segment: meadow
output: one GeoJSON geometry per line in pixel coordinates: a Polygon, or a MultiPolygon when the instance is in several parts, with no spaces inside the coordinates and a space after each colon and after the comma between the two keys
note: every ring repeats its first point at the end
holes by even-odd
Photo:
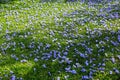
{"type": "Polygon", "coordinates": [[[75,1],[55,0],[47,0],[49,1],[43,0],[1,0],[0,3],[0,80],[120,80],[120,0],[79,0],[75,1]]]}

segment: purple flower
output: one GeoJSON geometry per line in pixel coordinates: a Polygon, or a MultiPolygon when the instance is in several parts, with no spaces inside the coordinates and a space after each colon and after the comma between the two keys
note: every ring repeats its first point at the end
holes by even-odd
{"type": "Polygon", "coordinates": [[[71,70],[70,71],[71,67],[69,67],[64,69],[68,72],[72,71],[71,70]]]}
{"type": "Polygon", "coordinates": [[[85,75],[83,77],[82,75],[82,80],[90,79],[89,78],[89,76],[85,75]]]}
{"type": "Polygon", "coordinates": [[[111,60],[114,64],[115,62],[115,58],[113,57],[112,56],[111,60]]]}
{"type": "Polygon", "coordinates": [[[118,69],[114,68],[112,69],[116,72],[115,73],[119,74],[120,73],[118,69]]]}
{"type": "Polygon", "coordinates": [[[85,54],[80,53],[80,56],[84,58],[86,58],[85,54]]]}
{"type": "Polygon", "coordinates": [[[105,66],[107,64],[103,63],[102,66],[105,66]]]}
{"type": "Polygon", "coordinates": [[[43,68],[47,68],[46,65],[47,64],[43,64],[42,66],[43,68]]]}
{"type": "Polygon", "coordinates": [[[58,54],[58,58],[61,58],[60,51],[58,54]]]}
{"type": "Polygon", "coordinates": [[[50,48],[51,45],[50,44],[46,44],[46,49],[50,48]]]}
{"type": "Polygon", "coordinates": [[[94,49],[88,48],[87,49],[88,54],[92,54],[92,50],[94,49]]]}
{"type": "Polygon", "coordinates": [[[110,42],[115,46],[118,46],[119,44],[116,40],[115,42],[113,41],[110,42]]]}
{"type": "Polygon", "coordinates": [[[118,35],[118,40],[120,43],[120,35],[118,35]]]}
{"type": "Polygon", "coordinates": [[[56,58],[58,56],[56,55],[57,53],[54,49],[54,53],[52,54],[54,54],[54,58],[56,58]]]}
{"type": "Polygon", "coordinates": [[[89,64],[87,59],[85,62],[86,66],[90,65],[89,64]]]}
{"type": "Polygon", "coordinates": [[[102,67],[98,68],[98,70],[103,71],[106,69],[104,68],[100,68],[102,67]]]}
{"type": "Polygon", "coordinates": [[[66,52],[62,53],[66,56],[68,53],[69,52],[66,52]]]}
{"type": "Polygon", "coordinates": [[[76,70],[71,70],[70,72],[73,74],[77,74],[76,70]]]}
{"type": "Polygon", "coordinates": [[[89,76],[92,76],[93,74],[93,72],[91,70],[89,73],[89,76]]]}
{"type": "Polygon", "coordinates": [[[86,70],[87,69],[83,68],[82,67],[81,72],[86,72],[86,70]]]}
{"type": "Polygon", "coordinates": [[[15,80],[15,77],[17,76],[13,75],[12,75],[10,80],[15,80]]]}

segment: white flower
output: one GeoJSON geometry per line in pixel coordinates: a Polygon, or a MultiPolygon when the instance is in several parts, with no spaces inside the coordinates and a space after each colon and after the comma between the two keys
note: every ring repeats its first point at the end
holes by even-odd
{"type": "Polygon", "coordinates": [[[82,66],[78,63],[76,63],[76,65],[78,68],[82,66]]]}
{"type": "Polygon", "coordinates": [[[28,61],[24,59],[19,62],[23,63],[26,63],[28,61]]]}
{"type": "Polygon", "coordinates": [[[57,77],[57,80],[60,80],[60,77],[57,77]]]}
{"type": "Polygon", "coordinates": [[[46,64],[41,65],[45,68],[46,68],[46,64]]]}
{"type": "Polygon", "coordinates": [[[112,70],[111,72],[110,70],[109,74],[113,74],[112,70]]]}
{"type": "Polygon", "coordinates": [[[63,77],[67,80],[69,77],[69,75],[63,77]]]}
{"type": "Polygon", "coordinates": [[[33,60],[36,62],[38,62],[38,59],[36,58],[33,60]]]}

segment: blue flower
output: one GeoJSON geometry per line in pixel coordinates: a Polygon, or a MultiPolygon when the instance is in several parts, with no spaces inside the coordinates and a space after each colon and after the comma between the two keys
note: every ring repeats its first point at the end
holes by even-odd
{"type": "Polygon", "coordinates": [[[116,72],[115,73],[119,74],[120,73],[118,69],[114,68],[112,69],[116,72]]]}
{"type": "Polygon", "coordinates": [[[66,56],[68,53],[69,52],[66,52],[62,53],[66,56]]]}
{"type": "Polygon", "coordinates": [[[70,72],[73,74],[77,74],[76,70],[71,70],[70,72]]]}
{"type": "Polygon", "coordinates": [[[111,41],[111,42],[114,46],[118,46],[120,44],[116,41],[111,41]]]}
{"type": "Polygon", "coordinates": [[[118,40],[120,43],[120,35],[118,35],[118,40]]]}
{"type": "Polygon", "coordinates": [[[106,69],[101,67],[99,68],[98,69],[98,70],[103,71],[106,69]]]}
{"type": "Polygon", "coordinates": [[[70,71],[71,67],[68,67],[64,69],[68,72],[72,71],[71,70],[70,71]]]}
{"type": "Polygon", "coordinates": [[[84,58],[86,58],[85,54],[80,53],[80,56],[84,58]]]}
{"type": "Polygon", "coordinates": [[[82,75],[82,80],[90,79],[89,78],[89,76],[85,75],[83,77],[82,75]]]}
{"type": "Polygon", "coordinates": [[[85,62],[86,66],[90,65],[89,64],[87,59],[85,62]]]}
{"type": "Polygon", "coordinates": [[[115,58],[113,57],[112,56],[111,60],[114,64],[115,62],[115,58]]]}
{"type": "Polygon", "coordinates": [[[86,72],[86,70],[87,69],[83,68],[82,67],[81,72],[86,72]]]}
{"type": "Polygon", "coordinates": [[[47,64],[43,64],[42,66],[43,68],[47,68],[46,65],[47,64]]]}
{"type": "Polygon", "coordinates": [[[38,59],[36,58],[33,60],[36,62],[38,62],[38,59]]]}
{"type": "Polygon", "coordinates": [[[16,76],[14,75],[12,75],[11,78],[11,80],[15,80],[16,76]]]}

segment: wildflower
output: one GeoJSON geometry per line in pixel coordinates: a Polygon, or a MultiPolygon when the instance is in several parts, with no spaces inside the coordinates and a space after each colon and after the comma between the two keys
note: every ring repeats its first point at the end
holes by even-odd
{"type": "Polygon", "coordinates": [[[71,67],[68,67],[64,69],[68,72],[72,71],[71,70],[70,71],[71,67]]]}
{"type": "Polygon", "coordinates": [[[103,71],[106,69],[101,67],[99,68],[98,69],[98,70],[103,71]]]}
{"type": "Polygon", "coordinates": [[[76,63],[76,67],[80,67],[82,66],[78,63],[76,63]]]}
{"type": "Polygon", "coordinates": [[[118,59],[120,59],[120,55],[117,55],[118,59]]]}
{"type": "Polygon", "coordinates": [[[6,33],[9,33],[9,30],[6,30],[6,33]]]}
{"type": "Polygon", "coordinates": [[[67,80],[69,76],[69,75],[63,77],[67,80]]]}
{"type": "Polygon", "coordinates": [[[57,53],[54,49],[54,53],[52,54],[54,54],[54,58],[56,58],[58,56],[56,55],[57,53]]]}
{"type": "Polygon", "coordinates": [[[118,35],[118,40],[120,43],[120,35],[118,35]]]}
{"type": "Polygon", "coordinates": [[[119,74],[120,73],[118,69],[114,68],[112,69],[116,72],[115,73],[119,74]]]}
{"type": "Polygon", "coordinates": [[[105,63],[103,63],[102,66],[105,66],[105,63]]]}
{"type": "Polygon", "coordinates": [[[113,57],[112,56],[111,60],[114,64],[115,62],[115,58],[113,57]]]}
{"type": "Polygon", "coordinates": [[[111,72],[110,70],[109,74],[113,74],[112,70],[111,72]]]}
{"type": "Polygon", "coordinates": [[[65,62],[69,64],[73,61],[69,60],[69,58],[65,58],[65,62]]]}
{"type": "Polygon", "coordinates": [[[24,59],[20,61],[22,62],[20,63],[26,63],[28,61],[24,59]]]}
{"type": "Polygon", "coordinates": [[[10,70],[10,74],[13,74],[15,72],[11,71],[10,70]]]}
{"type": "Polygon", "coordinates": [[[82,75],[82,80],[90,79],[89,78],[89,76],[85,75],[83,77],[82,75]]]}
{"type": "Polygon", "coordinates": [[[119,44],[116,40],[115,42],[113,41],[110,42],[115,46],[118,46],[119,44]]]}
{"type": "Polygon", "coordinates": [[[76,70],[71,70],[70,72],[73,74],[77,74],[76,70]]]}
{"type": "Polygon", "coordinates": [[[80,53],[80,56],[84,58],[86,58],[85,54],[80,53]]]}
{"type": "Polygon", "coordinates": [[[85,61],[85,62],[86,67],[87,66],[89,65],[88,60],[85,61]]]}
{"type": "Polygon", "coordinates": [[[66,52],[62,53],[66,56],[68,53],[69,52],[66,52]]]}
{"type": "Polygon", "coordinates": [[[48,44],[46,45],[46,49],[50,48],[50,46],[52,45],[48,44]]]}
{"type": "Polygon", "coordinates": [[[60,80],[60,77],[57,77],[57,80],[60,80]]]}
{"type": "Polygon", "coordinates": [[[15,80],[15,77],[17,76],[13,75],[11,76],[11,80],[15,80]]]}
{"type": "Polygon", "coordinates": [[[36,71],[36,68],[33,68],[34,71],[36,71]]]}
{"type": "Polygon", "coordinates": [[[38,62],[38,59],[36,58],[33,60],[36,62],[38,62]]]}
{"type": "Polygon", "coordinates": [[[86,70],[87,69],[83,68],[82,67],[81,72],[86,72],[86,70]]]}
{"type": "Polygon", "coordinates": [[[46,65],[47,64],[43,64],[42,66],[43,68],[47,68],[46,65]]]}

